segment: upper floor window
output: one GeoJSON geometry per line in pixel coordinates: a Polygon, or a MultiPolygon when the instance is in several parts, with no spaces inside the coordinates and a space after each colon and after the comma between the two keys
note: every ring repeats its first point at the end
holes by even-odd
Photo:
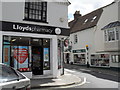
{"type": "Polygon", "coordinates": [[[110,28],[104,31],[105,42],[106,41],[113,41],[120,40],[120,32],[119,28],[115,27],[116,28],[110,28]]]}
{"type": "Polygon", "coordinates": [[[47,20],[46,21],[47,17],[47,2],[25,2],[25,20],[35,21],[42,22],[46,22],[47,20]]]}
{"type": "Polygon", "coordinates": [[[75,45],[78,41],[78,39],[77,35],[74,35],[74,43],[75,45]]]}

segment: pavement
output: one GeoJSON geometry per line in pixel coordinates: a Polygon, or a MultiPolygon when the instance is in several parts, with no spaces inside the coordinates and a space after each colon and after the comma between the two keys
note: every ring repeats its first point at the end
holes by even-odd
{"type": "MultiPolygon", "coordinates": [[[[94,74],[93,72],[97,73],[96,74],[96,76],[100,76],[99,73],[105,74],[108,75],[114,75],[114,76],[120,78],[120,77],[119,77],[120,73],[119,71],[110,70],[108,67],[108,69],[102,68],[92,68],[94,67],[87,68],[86,66],[82,66],[76,65],[65,64],[64,66],[68,69],[65,69],[64,75],[60,76],[56,78],[53,78],[52,75],[46,76],[45,75],[41,76],[38,75],[38,76],[35,75],[31,80],[31,89],[38,89],[42,88],[57,87],[68,86],[76,84],[81,84],[82,82],[82,78],[79,77],[73,74],[68,71],[69,69],[73,70],[76,69],[74,70],[79,70],[83,72],[94,74]]],[[[119,79],[118,80],[119,82],[119,79]]]]}
{"type": "Polygon", "coordinates": [[[48,76],[48,78],[44,77],[46,78],[42,77],[42,79],[40,76],[40,79],[37,75],[36,77],[34,76],[35,77],[31,79],[31,89],[45,88],[52,87],[56,87],[67,86],[81,83],[81,78],[66,71],[65,71],[64,75],[60,76],[56,78],[52,78],[48,76]]]}

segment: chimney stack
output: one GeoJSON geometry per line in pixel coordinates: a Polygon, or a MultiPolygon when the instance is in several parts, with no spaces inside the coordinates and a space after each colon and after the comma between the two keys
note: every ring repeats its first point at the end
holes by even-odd
{"type": "Polygon", "coordinates": [[[75,11],[74,16],[74,20],[80,17],[81,16],[80,11],[75,11]]]}

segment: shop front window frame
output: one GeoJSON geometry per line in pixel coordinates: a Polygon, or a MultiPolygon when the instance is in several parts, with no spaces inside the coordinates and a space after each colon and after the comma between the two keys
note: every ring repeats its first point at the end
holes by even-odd
{"type": "Polygon", "coordinates": [[[120,63],[120,55],[115,54],[117,55],[111,55],[111,59],[112,63],[120,63]]]}
{"type": "MultiPolygon", "coordinates": [[[[29,38],[29,45],[26,47],[28,47],[28,66],[29,70],[25,71],[25,72],[29,71],[27,72],[31,71],[31,64],[32,62],[30,58],[31,58],[30,55],[32,54],[29,53],[30,49],[30,46],[33,46],[31,44],[31,40],[34,38],[30,37],[27,37],[19,36],[11,36],[3,35],[3,48],[2,46],[3,50],[2,52],[4,52],[4,46],[8,45],[7,46],[9,45],[10,47],[10,58],[11,56],[11,47],[14,46],[18,46],[16,47],[21,46],[17,44],[18,45],[12,44],[11,43],[11,41],[9,41],[10,43],[4,43],[4,37],[10,37],[11,40],[11,37],[15,37],[24,38],[29,38]]],[[[43,66],[43,70],[50,70],[50,39],[40,38],[36,38],[42,40],[42,45],[41,46],[44,50],[44,48],[48,48],[48,52],[49,56],[48,55],[49,58],[49,62],[48,60],[49,66],[49,68],[45,69],[43,66]],[[49,46],[48,44],[44,45],[43,44],[43,39],[48,40],[49,40],[49,46]]],[[[2,58],[2,63],[4,63],[4,60],[3,59],[5,58],[2,58]]],[[[44,63],[44,57],[43,59],[43,65],[44,63]]],[[[16,68],[20,71],[18,67],[16,68]]],[[[23,46],[27,46],[26,45],[22,45],[23,46]]],[[[4,57],[4,53],[3,56],[4,57]]],[[[44,52],[43,53],[44,55],[44,52]]],[[[11,64],[10,65],[11,67],[11,64]]],[[[18,65],[17,64],[17,66],[18,66],[18,65]]],[[[24,71],[23,70],[23,72],[24,72],[24,71]]]]}
{"type": "Polygon", "coordinates": [[[91,54],[90,58],[91,62],[91,66],[102,67],[109,67],[110,65],[110,55],[108,54],[103,54],[105,53],[101,54],[91,54]],[[93,59],[93,57],[94,57],[94,58],[93,59]]]}

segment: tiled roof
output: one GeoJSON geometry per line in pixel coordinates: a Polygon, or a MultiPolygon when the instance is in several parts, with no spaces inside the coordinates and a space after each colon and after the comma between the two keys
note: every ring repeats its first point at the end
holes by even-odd
{"type": "Polygon", "coordinates": [[[87,29],[97,25],[97,23],[103,11],[103,9],[101,8],[99,9],[98,9],[94,11],[83,16],[79,16],[79,18],[72,20],[74,21],[69,22],[70,32],[71,33],[73,33],[87,29]]]}
{"type": "Polygon", "coordinates": [[[112,22],[105,26],[100,30],[102,30],[114,27],[120,26],[120,21],[115,21],[117,22],[112,22]]]}

